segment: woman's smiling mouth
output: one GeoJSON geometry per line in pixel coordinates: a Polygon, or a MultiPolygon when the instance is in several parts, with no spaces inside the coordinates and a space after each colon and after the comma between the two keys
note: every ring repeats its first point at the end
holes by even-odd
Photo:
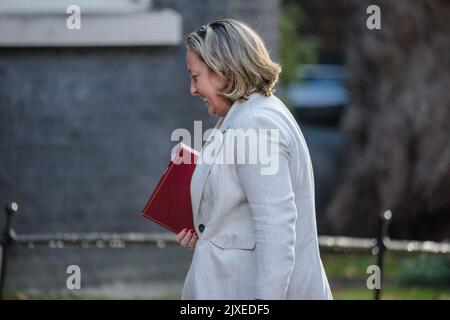
{"type": "Polygon", "coordinates": [[[205,98],[200,96],[200,99],[206,104],[208,104],[208,100],[205,98]]]}

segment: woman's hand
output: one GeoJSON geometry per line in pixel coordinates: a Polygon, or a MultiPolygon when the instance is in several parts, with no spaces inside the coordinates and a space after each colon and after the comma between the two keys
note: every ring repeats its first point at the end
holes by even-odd
{"type": "Polygon", "coordinates": [[[198,239],[198,236],[194,229],[189,229],[185,228],[176,236],[176,240],[180,245],[181,246],[187,249],[192,250],[194,249],[198,239]]]}

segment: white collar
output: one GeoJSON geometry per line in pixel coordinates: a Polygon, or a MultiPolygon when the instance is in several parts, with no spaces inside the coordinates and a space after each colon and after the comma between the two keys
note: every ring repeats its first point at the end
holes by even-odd
{"type": "Polygon", "coordinates": [[[260,94],[256,92],[253,92],[248,96],[246,100],[238,100],[234,102],[230,108],[225,116],[220,118],[217,125],[216,124],[216,128],[218,127],[222,132],[226,130],[228,125],[230,124],[232,119],[233,119],[237,113],[235,112],[238,108],[239,105],[245,104],[256,98],[260,96],[260,94]],[[232,116],[234,112],[236,114],[232,116]]]}

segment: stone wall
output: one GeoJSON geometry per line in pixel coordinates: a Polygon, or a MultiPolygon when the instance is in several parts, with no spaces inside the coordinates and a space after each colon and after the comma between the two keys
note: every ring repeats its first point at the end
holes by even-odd
{"type": "MultiPolygon", "coordinates": [[[[217,119],[209,116],[203,104],[189,93],[189,79],[185,64],[185,46],[183,42],[179,46],[79,48],[0,48],[0,201],[18,201],[19,211],[12,224],[18,233],[69,232],[159,232],[163,229],[138,215],[170,159],[170,151],[176,143],[170,141],[171,132],[177,128],[186,128],[193,132],[193,120],[203,120],[203,131],[214,125],[217,119]]],[[[148,245],[123,249],[83,249],[79,248],[53,249],[43,247],[32,249],[13,247],[7,278],[7,290],[34,293],[46,292],[73,294],[65,289],[66,267],[70,264],[78,264],[82,269],[82,285],[90,294],[131,295],[127,288],[139,288],[133,293],[146,296],[158,296],[162,291],[156,288],[172,288],[165,282],[170,280],[177,292],[187,270],[192,255],[180,248],[159,249],[148,245]]],[[[278,15],[278,0],[270,1],[163,0],[154,2],[155,8],[172,8],[182,15],[183,35],[214,19],[226,17],[242,19],[261,33],[273,55],[277,57],[278,15]]],[[[0,227],[4,222],[4,215],[0,213],[0,227]]]]}

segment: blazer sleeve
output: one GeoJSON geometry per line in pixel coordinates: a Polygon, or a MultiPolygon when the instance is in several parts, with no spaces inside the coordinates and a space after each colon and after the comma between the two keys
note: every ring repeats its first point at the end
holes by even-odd
{"type": "MultiPolygon", "coordinates": [[[[256,164],[237,164],[238,178],[244,191],[251,210],[256,240],[256,257],[257,261],[255,299],[285,299],[291,273],[293,269],[295,260],[295,226],[297,215],[297,209],[295,203],[289,171],[289,161],[290,155],[288,134],[277,121],[266,115],[258,115],[252,114],[244,126],[253,129],[275,129],[274,133],[279,132],[278,136],[270,134],[262,135],[261,131],[257,135],[259,141],[264,140],[264,136],[274,151],[271,155],[273,162],[278,158],[278,168],[264,172],[264,168],[269,167],[261,162],[259,156],[256,164]]],[[[255,146],[250,143],[245,149],[246,159],[249,159],[250,150],[256,151],[255,146]]]]}

